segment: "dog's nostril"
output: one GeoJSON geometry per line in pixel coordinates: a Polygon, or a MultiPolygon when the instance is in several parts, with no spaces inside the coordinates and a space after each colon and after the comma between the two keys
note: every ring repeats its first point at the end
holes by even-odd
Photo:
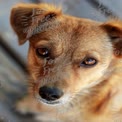
{"type": "Polygon", "coordinates": [[[39,90],[39,95],[44,99],[48,101],[54,101],[60,98],[63,94],[63,92],[56,88],[52,88],[44,86],[45,87],[41,87],[39,90]]]}
{"type": "Polygon", "coordinates": [[[50,96],[54,99],[59,99],[60,97],[56,95],[52,95],[50,96]]]}

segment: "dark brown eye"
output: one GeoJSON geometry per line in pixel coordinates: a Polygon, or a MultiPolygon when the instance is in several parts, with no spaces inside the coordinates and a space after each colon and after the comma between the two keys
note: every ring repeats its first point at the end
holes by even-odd
{"type": "Polygon", "coordinates": [[[49,50],[46,48],[37,48],[36,51],[37,55],[43,58],[49,57],[49,50]]]}
{"type": "Polygon", "coordinates": [[[80,65],[80,66],[89,67],[94,66],[97,62],[97,60],[93,58],[85,58],[80,65]]]}

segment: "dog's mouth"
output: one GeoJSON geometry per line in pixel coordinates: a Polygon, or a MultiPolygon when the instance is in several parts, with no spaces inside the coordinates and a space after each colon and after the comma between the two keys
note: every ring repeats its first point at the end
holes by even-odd
{"type": "Polygon", "coordinates": [[[56,101],[48,101],[38,96],[36,96],[36,99],[40,100],[38,101],[41,102],[47,105],[58,105],[62,103],[58,100],[56,101]]]}
{"type": "Polygon", "coordinates": [[[43,98],[38,95],[35,96],[38,101],[46,105],[55,106],[59,106],[67,103],[70,102],[72,97],[70,97],[70,94],[67,94],[65,95],[59,99],[55,100],[56,101],[51,101],[43,99],[43,98]]]}
{"type": "Polygon", "coordinates": [[[42,98],[39,98],[40,101],[48,105],[56,105],[60,104],[60,101],[48,101],[42,98]]]}

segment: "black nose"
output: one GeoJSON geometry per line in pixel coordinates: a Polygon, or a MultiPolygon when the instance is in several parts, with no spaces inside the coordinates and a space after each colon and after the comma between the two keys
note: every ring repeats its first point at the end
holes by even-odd
{"type": "Polygon", "coordinates": [[[60,98],[63,94],[63,92],[56,88],[49,87],[43,86],[45,87],[41,87],[39,90],[39,95],[44,99],[48,101],[54,101],[60,98]]]}

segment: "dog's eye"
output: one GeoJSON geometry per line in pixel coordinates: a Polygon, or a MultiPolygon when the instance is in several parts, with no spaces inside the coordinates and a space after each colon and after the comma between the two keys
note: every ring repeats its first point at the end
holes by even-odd
{"type": "Polygon", "coordinates": [[[81,62],[80,66],[89,67],[96,65],[97,61],[96,59],[92,58],[86,58],[81,62]]]}
{"type": "Polygon", "coordinates": [[[49,50],[46,48],[37,48],[36,51],[37,55],[43,58],[49,57],[49,50]]]}

